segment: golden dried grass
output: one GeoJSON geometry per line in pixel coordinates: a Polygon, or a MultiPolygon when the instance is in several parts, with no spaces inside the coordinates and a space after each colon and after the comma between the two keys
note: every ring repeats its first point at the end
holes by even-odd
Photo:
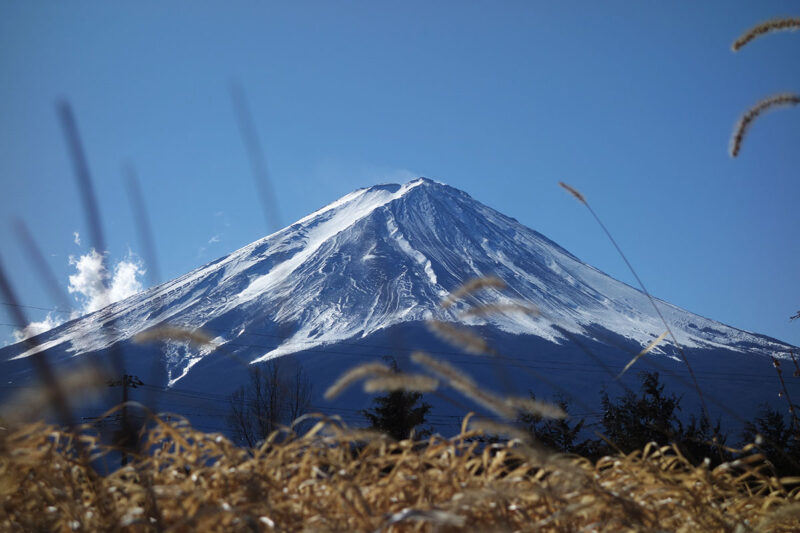
{"type": "Polygon", "coordinates": [[[730,153],[731,157],[737,157],[740,151],[743,140],[749,128],[756,118],[769,109],[800,104],[800,95],[789,93],[782,93],[762,99],[741,116],[734,130],[730,145],[730,153]]]}
{"type": "Polygon", "coordinates": [[[491,348],[487,341],[471,330],[438,320],[428,320],[426,324],[429,330],[441,339],[469,353],[476,355],[496,355],[495,350],[491,348]]]}
{"type": "Polygon", "coordinates": [[[753,27],[740,36],[732,45],[732,50],[737,51],[753,40],[763,35],[779,31],[796,30],[800,28],[800,18],[777,18],[759,24],[753,27]]]}
{"type": "Polygon", "coordinates": [[[461,313],[461,317],[483,317],[494,314],[511,313],[520,313],[536,317],[542,314],[538,307],[532,304],[516,303],[493,303],[489,304],[479,305],[466,310],[461,313]]]}
{"type": "Polygon", "coordinates": [[[642,357],[648,353],[667,336],[669,332],[665,331],[655,339],[652,341],[626,364],[626,365],[620,372],[617,377],[617,379],[621,378],[630,368],[632,366],[642,357]]]}
{"type": "MultiPolygon", "coordinates": [[[[577,457],[535,452],[515,441],[483,446],[474,440],[485,433],[465,429],[451,440],[435,436],[423,443],[382,439],[352,439],[344,427],[326,435],[330,420],[322,420],[304,436],[292,435],[282,440],[270,439],[258,449],[239,448],[221,435],[198,432],[185,423],[157,421],[144,438],[149,454],[106,476],[98,476],[77,457],[73,434],[39,423],[0,433],[0,531],[23,531],[254,531],[435,531],[473,530],[556,531],[797,531],[800,526],[800,489],[786,491],[759,454],[714,468],[692,466],[675,447],[650,445],[634,453],[603,458],[595,463],[577,457]]],[[[80,437],[96,461],[109,451],[89,433],[80,437]]]]}
{"type": "Polygon", "coordinates": [[[578,190],[571,186],[565,183],[560,181],[559,185],[570,193],[575,198],[582,203],[586,204],[585,198],[578,190]]]}
{"type": "Polygon", "coordinates": [[[198,346],[206,346],[216,348],[217,346],[212,337],[201,329],[191,329],[175,326],[166,325],[148,329],[134,336],[133,341],[140,344],[161,341],[171,341],[186,342],[198,346]]]}
{"type": "Polygon", "coordinates": [[[506,288],[506,282],[497,276],[485,276],[478,278],[472,279],[466,282],[451,293],[441,301],[440,306],[443,308],[448,308],[463,297],[478,291],[482,289],[491,288],[502,290],[506,288]]]}
{"type": "Polygon", "coordinates": [[[517,414],[517,410],[506,402],[503,398],[483,389],[469,376],[465,374],[447,362],[420,351],[415,351],[411,356],[412,361],[422,366],[442,379],[458,392],[496,414],[507,420],[513,420],[517,414]]]}
{"type": "Polygon", "coordinates": [[[562,419],[567,417],[567,413],[559,406],[551,403],[536,400],[530,397],[510,397],[506,399],[506,403],[518,410],[532,415],[545,417],[547,418],[562,419]]]}
{"type": "Polygon", "coordinates": [[[337,397],[346,389],[356,382],[362,379],[375,376],[382,377],[389,377],[393,375],[392,369],[383,363],[375,362],[370,362],[355,367],[350,370],[339,377],[336,382],[327,389],[324,396],[326,400],[331,400],[337,397]]]}
{"type": "Polygon", "coordinates": [[[437,380],[426,375],[397,373],[396,375],[375,377],[364,382],[364,392],[368,393],[381,392],[406,391],[423,393],[436,391],[439,383],[437,380]]]}

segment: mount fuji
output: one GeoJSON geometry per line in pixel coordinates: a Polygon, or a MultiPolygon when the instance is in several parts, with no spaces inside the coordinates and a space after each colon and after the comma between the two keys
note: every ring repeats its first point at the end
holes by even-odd
{"type": "MultiPolygon", "coordinates": [[[[633,356],[667,329],[646,295],[588,265],[541,234],[484,205],[459,190],[423,177],[405,184],[387,184],[356,190],[281,230],[181,276],[39,335],[35,340],[59,368],[91,356],[105,357],[112,348],[124,353],[125,369],[164,394],[163,406],[202,418],[207,426],[219,426],[225,396],[245,380],[245,365],[289,355],[306,368],[314,385],[314,404],[322,409],[354,411],[369,400],[362,395],[346,394],[338,404],[324,406],[320,394],[342,371],[369,358],[394,354],[405,368],[409,351],[422,348],[449,360],[491,387],[510,387],[543,395],[566,394],[587,405],[595,405],[603,388],[611,394],[636,385],[635,370],[659,368],[670,389],[681,393],[691,404],[696,394],[671,336],[663,340],[620,381],[613,377],[633,356]],[[469,326],[505,357],[501,362],[465,354],[438,339],[425,325],[432,319],[469,326]],[[198,348],[184,341],[168,341],[158,350],[131,342],[136,334],[162,324],[205,330],[219,348],[198,348]],[[493,275],[505,281],[506,288],[487,288],[445,308],[441,300],[469,279],[493,275]],[[464,315],[465,310],[480,304],[502,304],[490,315],[464,315]],[[537,309],[539,313],[521,313],[512,309],[520,304],[537,309]],[[494,365],[511,377],[501,380],[490,370],[494,365]]],[[[787,359],[795,348],[775,339],[736,329],[658,300],[654,301],[692,365],[713,414],[735,411],[751,417],[762,402],[775,403],[779,386],[770,358],[787,359]]],[[[0,350],[0,366],[8,384],[21,385],[33,380],[28,358],[34,351],[21,342],[0,350]]],[[[437,425],[454,428],[458,414],[443,410],[437,425]]]]}

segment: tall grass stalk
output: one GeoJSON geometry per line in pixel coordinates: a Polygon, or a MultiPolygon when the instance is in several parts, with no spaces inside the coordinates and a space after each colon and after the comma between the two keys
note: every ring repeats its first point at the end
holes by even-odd
{"type": "Polygon", "coordinates": [[[682,345],[677,339],[652,296],[645,286],[641,279],[610,232],[583,195],[574,188],[563,182],[559,182],[559,185],[566,190],[585,206],[602,229],[613,245],[635,278],[641,289],[648,299],[667,331],[672,341],[678,350],[682,360],[688,370],[701,403],[704,417],[710,420],[704,397],[693,370],[682,345]]]}

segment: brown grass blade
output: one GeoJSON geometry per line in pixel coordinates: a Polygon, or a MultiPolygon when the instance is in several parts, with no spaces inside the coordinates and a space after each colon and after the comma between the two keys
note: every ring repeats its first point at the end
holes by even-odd
{"type": "Polygon", "coordinates": [[[510,397],[505,400],[508,405],[516,409],[530,414],[549,418],[562,419],[567,417],[567,413],[558,405],[546,402],[539,401],[531,398],[517,397],[510,397]]]}
{"type": "Polygon", "coordinates": [[[516,415],[516,410],[508,405],[504,400],[491,393],[480,388],[473,379],[446,362],[435,358],[423,352],[418,351],[411,354],[411,358],[414,362],[423,366],[444,380],[452,387],[468,398],[506,419],[513,420],[516,415]]]}
{"type": "Polygon", "coordinates": [[[80,193],[89,231],[92,246],[102,255],[106,249],[98,205],[88,165],[71,104],[66,100],[59,100],[56,106],[59,119],[72,163],[77,184],[80,193]]]}
{"type": "Polygon", "coordinates": [[[397,374],[389,376],[383,376],[370,379],[364,382],[364,389],[365,393],[404,391],[425,393],[435,391],[439,384],[438,380],[422,374],[397,374]]]}
{"type": "Polygon", "coordinates": [[[800,503],[793,503],[775,509],[762,519],[755,527],[755,531],[759,532],[764,531],[774,531],[774,526],[783,522],[792,522],[796,523],[800,517],[800,503]]]}
{"type": "Polygon", "coordinates": [[[559,185],[566,190],[580,202],[586,204],[586,201],[584,197],[578,190],[571,186],[565,183],[560,181],[559,185]]]}
{"type": "Polygon", "coordinates": [[[153,236],[153,232],[145,205],[136,171],[133,165],[129,163],[123,167],[123,174],[128,198],[135,222],[139,241],[147,267],[147,273],[151,287],[161,282],[160,271],[153,236]]]}
{"type": "Polygon", "coordinates": [[[730,153],[731,157],[737,157],[740,151],[743,140],[752,123],[764,112],[773,108],[791,106],[800,104],[800,95],[789,93],[782,93],[762,99],[741,116],[734,130],[731,140],[730,153]]]}
{"type": "MultiPolygon", "coordinates": [[[[48,361],[45,351],[38,349],[39,345],[36,336],[28,336],[23,341],[30,352],[30,360],[40,380],[52,395],[53,401],[53,407],[61,419],[62,424],[66,426],[72,426],[74,421],[68,398],[63,392],[52,366],[48,361]]],[[[20,305],[10,281],[7,277],[0,259],[0,293],[6,301],[11,316],[19,329],[24,331],[25,326],[29,323],[21,305],[20,305]]]]}
{"type": "Polygon", "coordinates": [[[140,344],[161,341],[171,341],[188,342],[197,346],[207,346],[216,348],[217,344],[210,335],[206,333],[201,329],[191,329],[175,326],[159,326],[144,331],[134,336],[133,341],[140,344]]]}
{"type": "Polygon", "coordinates": [[[265,220],[270,231],[277,231],[282,227],[279,207],[267,167],[266,158],[257,134],[253,117],[249,109],[243,88],[239,84],[234,83],[230,84],[230,94],[240,131],[252,168],[254,180],[259,193],[259,197],[264,212],[265,220]]]}
{"type": "Polygon", "coordinates": [[[467,329],[458,327],[448,323],[436,320],[428,320],[427,325],[431,332],[432,332],[443,340],[470,353],[477,355],[496,355],[496,353],[488,344],[484,339],[467,329]]]}
{"type": "Polygon", "coordinates": [[[81,442],[99,463],[109,451],[96,435],[71,433],[40,423],[0,432],[0,498],[3,504],[3,531],[108,531],[125,529],[179,531],[323,530],[328,531],[462,530],[479,531],[797,531],[800,526],[800,508],[796,491],[787,491],[776,477],[765,477],[763,455],[709,472],[707,467],[692,465],[675,446],[649,446],[631,453],[604,457],[596,461],[550,453],[514,439],[515,427],[486,421],[464,421],[464,432],[449,439],[434,436],[423,445],[411,440],[395,442],[382,435],[357,430],[273,440],[254,451],[237,447],[218,433],[203,433],[182,422],[165,422],[156,418],[143,446],[151,453],[134,456],[134,463],[99,478],[88,462],[75,461],[76,444],[81,442]],[[467,426],[492,435],[507,433],[513,438],[481,447],[467,426]],[[145,484],[152,486],[149,503],[145,484]]]}
{"type": "Polygon", "coordinates": [[[57,306],[58,310],[68,315],[72,309],[72,305],[67,295],[47,261],[29,230],[25,222],[21,219],[15,219],[14,224],[16,234],[24,250],[28,256],[30,262],[36,270],[40,280],[47,289],[51,297],[54,301],[58,302],[57,306]]]}
{"type": "Polygon", "coordinates": [[[787,18],[778,18],[766,21],[755,26],[743,33],[732,45],[732,50],[737,51],[753,40],[764,35],[780,31],[793,31],[800,28],[800,18],[787,18]]]}
{"type": "Polygon", "coordinates": [[[650,352],[651,350],[667,336],[669,332],[667,330],[652,341],[630,361],[626,365],[622,370],[617,377],[617,379],[621,378],[624,373],[643,356],[650,352]]]}
{"type": "Polygon", "coordinates": [[[461,313],[460,317],[481,317],[501,313],[521,313],[533,316],[541,316],[539,308],[531,304],[511,303],[500,303],[498,304],[486,304],[473,307],[461,313]]]}
{"type": "Polygon", "coordinates": [[[509,424],[483,419],[473,418],[468,425],[468,430],[472,432],[480,432],[486,435],[503,435],[509,438],[519,440],[523,442],[528,442],[532,441],[531,435],[509,424]]]}
{"type": "Polygon", "coordinates": [[[500,290],[506,289],[506,283],[501,279],[495,276],[485,276],[467,281],[440,302],[441,308],[447,308],[463,297],[485,288],[494,288],[500,290]]]}
{"type": "Polygon", "coordinates": [[[370,376],[388,377],[394,375],[390,367],[384,364],[376,362],[370,362],[354,367],[339,377],[337,381],[327,389],[324,396],[326,400],[331,400],[337,397],[347,388],[357,381],[370,376]]]}

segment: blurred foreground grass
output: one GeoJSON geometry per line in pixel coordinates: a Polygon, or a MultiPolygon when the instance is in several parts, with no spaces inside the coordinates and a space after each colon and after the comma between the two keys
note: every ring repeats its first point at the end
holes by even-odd
{"type": "Polygon", "coordinates": [[[408,440],[396,442],[382,435],[346,427],[336,420],[320,418],[303,436],[277,431],[258,449],[242,449],[221,435],[198,432],[185,422],[156,420],[144,437],[147,453],[105,476],[96,471],[111,452],[88,427],[74,434],[43,423],[0,429],[0,531],[465,531],[800,531],[800,487],[788,492],[761,456],[752,452],[741,459],[710,469],[707,465],[693,466],[673,447],[650,446],[625,456],[605,457],[594,463],[584,458],[540,451],[513,441],[489,444],[465,422],[461,434],[449,439],[435,436],[424,442],[408,440]]]}

